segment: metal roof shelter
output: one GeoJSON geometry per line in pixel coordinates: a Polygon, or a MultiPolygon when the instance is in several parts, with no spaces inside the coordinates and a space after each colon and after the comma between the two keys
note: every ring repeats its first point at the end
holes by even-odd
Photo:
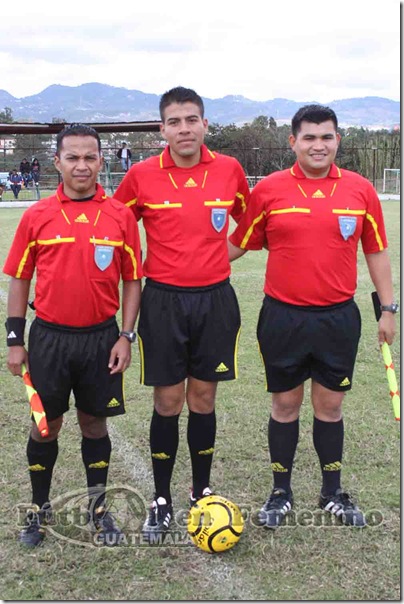
{"type": "MultiPolygon", "coordinates": [[[[15,122],[10,124],[0,124],[0,135],[9,134],[57,134],[65,127],[77,122],[51,123],[19,123],[15,122]]],[[[132,132],[159,132],[160,128],[160,121],[143,121],[141,122],[125,122],[91,123],[85,123],[85,125],[92,127],[99,133],[132,132]]]]}

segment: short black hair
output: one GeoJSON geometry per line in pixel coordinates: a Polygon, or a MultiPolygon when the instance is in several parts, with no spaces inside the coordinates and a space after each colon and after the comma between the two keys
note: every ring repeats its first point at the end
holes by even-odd
{"type": "Polygon", "coordinates": [[[338,125],[338,121],[335,112],[329,107],[318,104],[310,104],[300,108],[293,117],[291,124],[292,134],[296,137],[301,127],[301,123],[304,121],[319,124],[329,120],[333,122],[337,131],[338,125]]]}
{"type": "Polygon", "coordinates": [[[84,124],[79,123],[75,123],[65,127],[64,129],[59,132],[57,136],[57,140],[56,155],[60,155],[59,154],[61,150],[64,138],[68,136],[90,136],[96,139],[98,144],[98,150],[101,154],[101,143],[99,135],[97,131],[93,128],[84,124]]]}
{"type": "Polygon", "coordinates": [[[166,92],[161,96],[159,107],[160,115],[162,121],[164,121],[164,112],[166,108],[170,105],[174,103],[182,104],[188,102],[196,104],[199,108],[201,113],[201,117],[204,118],[204,104],[202,99],[194,90],[180,86],[173,88],[166,92]]]}

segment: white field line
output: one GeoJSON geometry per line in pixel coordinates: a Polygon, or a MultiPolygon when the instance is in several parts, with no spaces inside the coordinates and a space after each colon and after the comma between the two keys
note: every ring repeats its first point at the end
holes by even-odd
{"type": "Polygon", "coordinates": [[[152,485],[153,483],[153,475],[140,451],[126,440],[114,424],[112,417],[108,424],[108,431],[111,438],[113,449],[113,455],[117,453],[123,461],[123,464],[133,479],[135,488],[137,485],[146,483],[152,485]]]}
{"type": "MultiPolygon", "coordinates": [[[[198,556],[198,574],[203,573],[207,578],[207,586],[211,592],[215,592],[215,599],[224,601],[228,598],[229,594],[237,593],[238,599],[245,600],[250,599],[249,586],[244,583],[242,574],[237,566],[226,563],[223,559],[200,552],[195,552],[198,556]]],[[[111,420],[108,424],[108,430],[111,438],[113,455],[116,454],[123,460],[123,463],[134,483],[133,486],[143,492],[142,485],[153,485],[153,475],[139,450],[131,444],[123,437],[111,418],[111,420]]]]}
{"type": "Polygon", "coordinates": [[[0,301],[5,303],[5,304],[7,303],[7,299],[8,297],[7,293],[0,289],[0,301]]]}

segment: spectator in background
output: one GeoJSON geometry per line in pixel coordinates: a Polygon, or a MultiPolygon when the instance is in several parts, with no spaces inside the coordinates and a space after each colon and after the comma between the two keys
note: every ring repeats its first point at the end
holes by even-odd
{"type": "Polygon", "coordinates": [[[15,200],[16,199],[18,199],[18,196],[21,189],[23,180],[21,175],[18,173],[16,169],[13,169],[10,176],[10,180],[11,188],[13,192],[15,200]]]}
{"type": "Polygon", "coordinates": [[[118,150],[117,155],[118,159],[121,161],[121,165],[124,172],[127,172],[131,166],[131,159],[132,155],[130,149],[128,148],[126,143],[122,143],[122,147],[118,150]]]}
{"type": "Polygon", "coordinates": [[[35,157],[32,162],[31,165],[31,170],[33,181],[34,179],[35,186],[39,186],[40,172],[40,164],[37,158],[35,157]]]}
{"type": "Polygon", "coordinates": [[[32,180],[31,167],[31,163],[26,159],[28,158],[23,158],[23,159],[20,164],[20,170],[23,182],[25,187],[28,187],[28,185],[32,180]]]}

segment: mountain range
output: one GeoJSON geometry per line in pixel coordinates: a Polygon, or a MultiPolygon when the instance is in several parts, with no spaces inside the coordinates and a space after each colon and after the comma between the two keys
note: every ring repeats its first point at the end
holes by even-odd
{"type": "MultiPolygon", "coordinates": [[[[159,120],[158,108],[160,95],[97,83],[87,83],[75,87],[53,84],[37,94],[20,98],[16,98],[4,90],[0,90],[0,109],[7,107],[11,108],[14,121],[25,121],[37,123],[51,123],[55,117],[70,122],[100,123],[109,122],[125,122],[159,120]]],[[[233,124],[240,126],[259,116],[273,117],[279,125],[290,122],[292,115],[303,105],[317,102],[313,100],[298,102],[282,98],[276,98],[265,101],[255,101],[240,95],[229,95],[222,98],[212,99],[203,97],[206,115],[210,123],[217,123],[223,126],[233,124]]],[[[369,96],[368,97],[344,99],[323,103],[335,110],[341,127],[357,126],[372,129],[391,129],[400,124],[400,103],[383,97],[369,96]]]]}

